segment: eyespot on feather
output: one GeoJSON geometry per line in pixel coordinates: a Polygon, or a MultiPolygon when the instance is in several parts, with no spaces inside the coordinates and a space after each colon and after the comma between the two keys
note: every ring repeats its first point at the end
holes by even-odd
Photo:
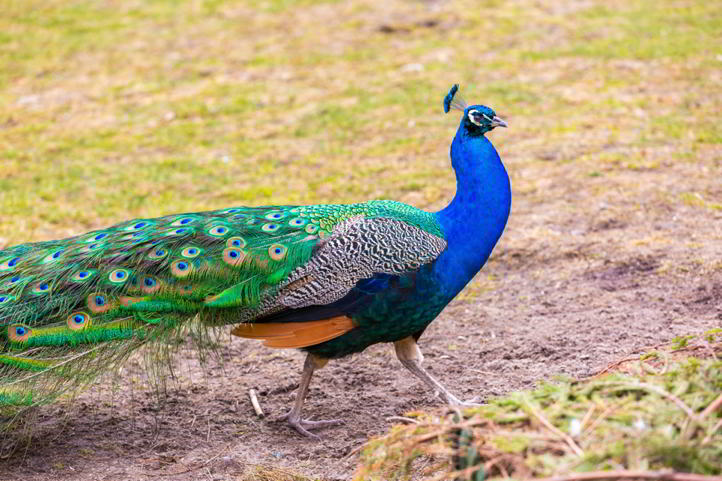
{"type": "Polygon", "coordinates": [[[63,249],[59,249],[52,252],[45,257],[41,262],[42,264],[46,264],[55,262],[61,257],[63,249]]]}
{"type": "Polygon", "coordinates": [[[202,250],[200,248],[193,246],[189,246],[184,248],[181,252],[181,256],[187,258],[194,258],[201,254],[202,250]]]}
{"type": "Polygon", "coordinates": [[[22,324],[15,324],[8,326],[7,333],[9,340],[13,342],[25,342],[29,339],[32,330],[28,327],[22,324]]]}
{"type": "Polygon", "coordinates": [[[307,224],[308,220],[298,217],[290,220],[289,219],[288,225],[292,227],[302,227],[307,224]]]}
{"type": "Polygon", "coordinates": [[[141,290],[145,293],[153,293],[159,290],[161,286],[160,282],[156,278],[152,276],[143,276],[140,282],[141,290]]]}
{"type": "Polygon", "coordinates": [[[96,313],[103,313],[108,311],[114,307],[107,296],[101,293],[91,293],[87,298],[87,305],[91,312],[96,313]]]}
{"type": "Polygon", "coordinates": [[[244,260],[247,254],[241,249],[233,247],[229,247],[223,250],[223,261],[228,264],[234,266],[239,266],[244,260]]]}
{"type": "Polygon", "coordinates": [[[280,224],[276,223],[267,223],[262,226],[262,231],[266,232],[268,233],[277,231],[280,227],[280,224]]]}
{"type": "Polygon", "coordinates": [[[226,243],[227,248],[228,247],[232,247],[241,248],[245,247],[247,243],[246,242],[244,238],[239,236],[235,236],[230,238],[229,238],[226,243]]]}
{"type": "Polygon", "coordinates": [[[177,277],[187,277],[193,271],[193,267],[191,263],[187,261],[183,260],[175,260],[171,265],[171,274],[177,277]]]}
{"type": "Polygon", "coordinates": [[[138,219],[133,221],[127,226],[123,230],[130,231],[137,231],[146,229],[154,224],[153,222],[146,220],[138,219]]]}
{"type": "Polygon", "coordinates": [[[305,232],[311,234],[315,234],[318,232],[319,228],[319,226],[314,224],[308,224],[305,228],[305,232]]]}
{"type": "Polygon", "coordinates": [[[0,306],[5,305],[3,304],[8,304],[15,300],[15,296],[8,294],[0,294],[0,306]]]}
{"type": "Polygon", "coordinates": [[[168,236],[175,236],[188,235],[193,233],[194,231],[192,228],[188,227],[178,227],[166,231],[161,235],[168,236]]]}
{"type": "Polygon", "coordinates": [[[174,222],[170,224],[171,226],[176,227],[184,226],[192,224],[196,222],[198,220],[194,217],[186,216],[182,216],[174,221],[174,222]]]}
{"type": "Polygon", "coordinates": [[[96,232],[89,235],[84,239],[83,238],[83,242],[88,243],[95,243],[107,238],[110,234],[106,232],[96,232]]]}
{"type": "Polygon", "coordinates": [[[39,295],[43,295],[49,293],[51,289],[51,286],[49,282],[41,281],[34,286],[31,292],[34,294],[39,295]]]}
{"type": "Polygon", "coordinates": [[[287,247],[281,244],[272,244],[268,249],[268,253],[271,259],[275,261],[279,261],[283,259],[286,255],[287,251],[287,247]]]}
{"type": "Polygon", "coordinates": [[[148,258],[153,260],[157,260],[165,258],[168,254],[168,250],[162,247],[156,247],[152,249],[151,249],[148,255],[148,258]]]}
{"type": "Polygon", "coordinates": [[[115,269],[109,273],[108,278],[111,283],[116,284],[122,284],[126,282],[130,277],[130,271],[126,269],[115,269]]]}
{"type": "Polygon", "coordinates": [[[95,242],[85,247],[79,250],[81,251],[79,252],[84,253],[94,251],[101,249],[105,244],[101,242],[95,242]]]}
{"type": "Polygon", "coordinates": [[[224,225],[216,225],[207,229],[206,232],[209,235],[213,237],[224,237],[230,233],[230,229],[224,225]]]}
{"type": "Polygon", "coordinates": [[[77,272],[71,277],[71,281],[76,282],[85,282],[89,280],[95,275],[95,271],[93,270],[89,270],[85,269],[87,270],[81,270],[77,272]]]}
{"type": "Polygon", "coordinates": [[[91,323],[91,319],[88,313],[82,312],[76,312],[69,315],[67,319],[67,326],[72,330],[81,330],[86,328],[90,326],[91,323]]]}
{"type": "Polygon", "coordinates": [[[23,281],[23,280],[27,281],[31,280],[29,278],[23,279],[23,277],[19,275],[15,275],[9,279],[6,284],[8,286],[14,286],[23,281]]]}
{"type": "Polygon", "coordinates": [[[270,220],[276,220],[281,219],[285,217],[285,213],[278,211],[280,212],[272,212],[265,215],[265,219],[270,220]]]}
{"type": "Polygon", "coordinates": [[[11,256],[11,257],[4,259],[2,263],[0,263],[0,271],[4,271],[13,269],[17,266],[21,259],[20,257],[11,256]]]}

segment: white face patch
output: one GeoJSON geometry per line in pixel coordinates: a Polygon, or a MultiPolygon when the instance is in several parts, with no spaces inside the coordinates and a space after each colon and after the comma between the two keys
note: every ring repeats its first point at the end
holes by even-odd
{"type": "MultiPolygon", "coordinates": [[[[484,126],[484,125],[476,121],[474,117],[474,114],[479,114],[479,111],[475,110],[470,110],[468,114],[468,117],[471,122],[476,125],[481,127],[484,126]]],[[[491,124],[492,120],[488,115],[482,113],[481,115],[491,124]]]]}
{"type": "MultiPolygon", "coordinates": [[[[469,110],[469,120],[470,120],[472,124],[477,125],[480,127],[484,127],[484,124],[481,124],[474,119],[474,114],[479,114],[479,110],[469,110]]],[[[481,114],[481,116],[485,118],[491,125],[492,122],[492,118],[485,114],[481,114]]]]}
{"type": "Polygon", "coordinates": [[[476,110],[470,110],[468,113],[468,117],[471,122],[476,125],[481,126],[481,124],[476,121],[474,115],[474,114],[478,114],[478,111],[476,110]]]}

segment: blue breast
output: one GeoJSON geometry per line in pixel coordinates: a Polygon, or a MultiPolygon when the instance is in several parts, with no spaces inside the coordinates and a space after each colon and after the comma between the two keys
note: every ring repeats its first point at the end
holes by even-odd
{"type": "Polygon", "coordinates": [[[416,272],[401,276],[381,274],[359,282],[348,296],[328,307],[336,312],[342,312],[351,317],[359,327],[342,336],[306,350],[325,357],[334,358],[361,351],[373,343],[390,342],[421,333],[426,327],[481,269],[504,230],[510,211],[511,196],[509,178],[494,147],[484,136],[470,137],[460,128],[451,147],[452,164],[457,176],[457,192],[451,203],[444,209],[435,214],[444,231],[447,247],[437,259],[421,268],[416,272]]]}
{"type": "Polygon", "coordinates": [[[461,128],[452,143],[451,155],[457,178],[457,192],[451,203],[444,209],[436,213],[437,218],[443,229],[449,247],[435,260],[433,269],[445,291],[453,298],[476,274],[486,262],[503,231],[509,216],[511,205],[511,191],[509,178],[498,154],[489,140],[484,137],[468,137],[461,128]]]}

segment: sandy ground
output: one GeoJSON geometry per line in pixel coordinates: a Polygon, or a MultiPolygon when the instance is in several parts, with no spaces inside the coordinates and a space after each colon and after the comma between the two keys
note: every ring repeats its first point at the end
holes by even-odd
{"type": "MultiPolygon", "coordinates": [[[[174,364],[175,380],[170,380],[160,403],[142,372],[141,363],[131,361],[117,381],[102,383],[77,398],[72,404],[42,408],[33,445],[0,468],[0,480],[136,480],[140,479],[209,480],[271,479],[253,475],[264,465],[325,480],[350,479],[358,458],[354,452],[370,436],[382,434],[392,423],[387,418],[418,409],[441,409],[434,393],[400,368],[389,345],[378,345],[359,355],[333,362],[315,376],[305,413],[313,418],[345,418],[346,425],[323,430],[321,443],[302,438],[283,423],[273,420],[292,404],[303,358],[301,352],[270,350],[250,341],[234,339],[221,345],[219,356],[201,365],[191,349],[182,349],[174,364]],[[248,389],[256,388],[267,417],[260,420],[254,413],[248,397],[248,389]]],[[[525,388],[558,375],[585,377],[631,352],[682,335],[722,326],[722,271],[661,268],[676,254],[676,265],[685,265],[684,250],[614,258],[613,239],[631,235],[629,224],[607,221],[574,226],[554,248],[520,247],[524,239],[508,235],[471,289],[473,295],[451,304],[426,332],[421,342],[428,368],[462,398],[487,397],[525,388]]],[[[688,235],[682,222],[666,231],[668,235],[688,235]]],[[[652,228],[657,220],[652,216],[636,224],[637,229],[652,228]]],[[[707,255],[718,255],[719,243],[709,243],[707,255]]],[[[716,223],[699,223],[714,231],[716,223]]],[[[523,225],[510,225],[512,233],[523,225]]]]}

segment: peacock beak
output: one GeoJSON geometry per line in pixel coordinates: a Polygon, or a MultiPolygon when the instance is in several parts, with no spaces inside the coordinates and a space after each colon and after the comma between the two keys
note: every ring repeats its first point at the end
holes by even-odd
{"type": "Polygon", "coordinates": [[[494,127],[504,127],[504,128],[508,127],[508,124],[502,119],[495,115],[492,119],[491,126],[494,127]]]}

